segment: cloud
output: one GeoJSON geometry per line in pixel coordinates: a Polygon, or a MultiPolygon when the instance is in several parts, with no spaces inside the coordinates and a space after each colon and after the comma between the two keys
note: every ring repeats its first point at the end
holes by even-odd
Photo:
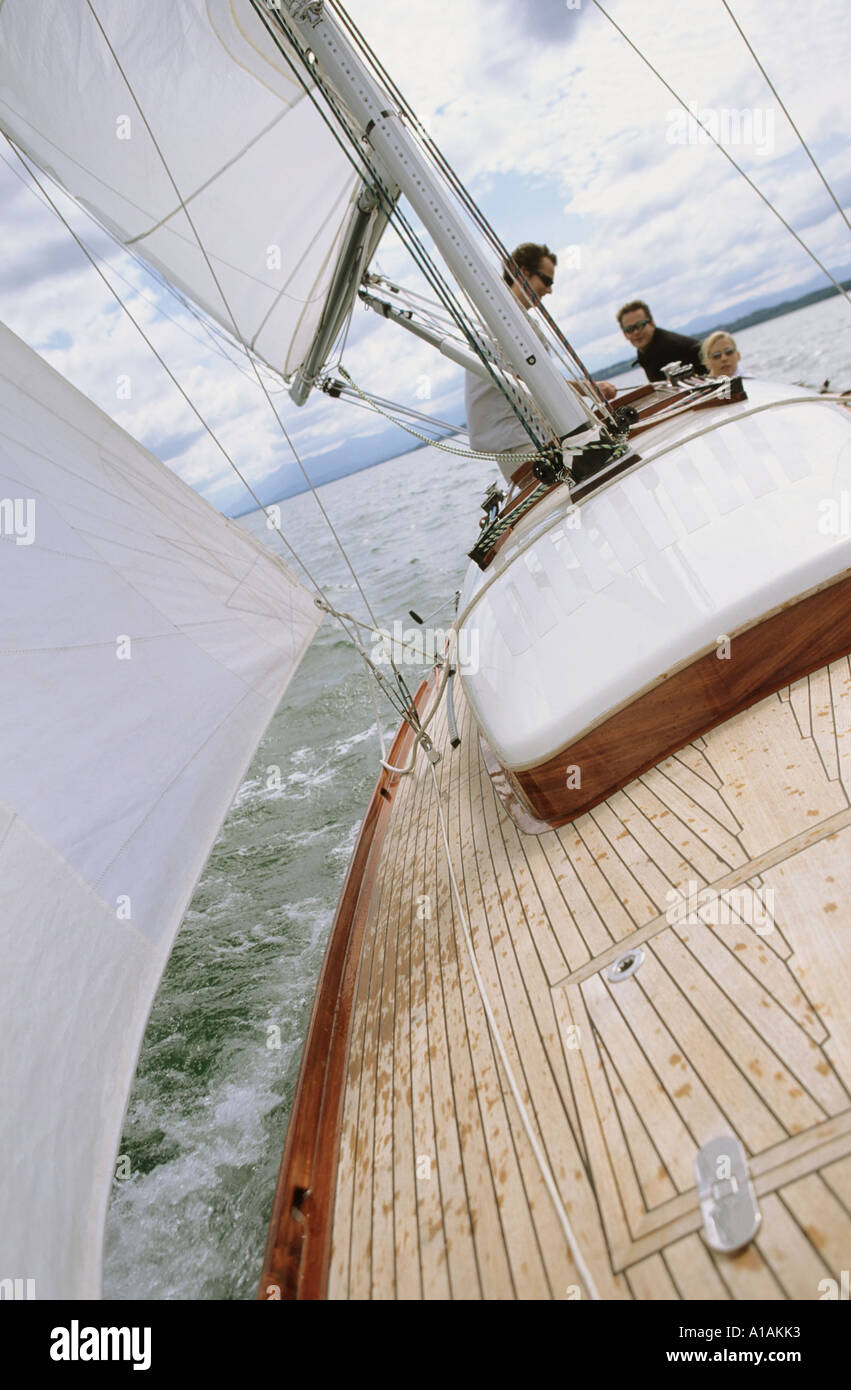
{"type": "MultiPolygon", "coordinates": [[[[589,0],[574,9],[561,0],[356,0],[347,0],[350,11],[504,241],[541,237],[560,252],[560,264],[550,308],[589,366],[626,356],[628,348],[613,319],[617,306],[635,294],[648,298],[659,321],[673,328],[699,318],[710,322],[756,297],[786,297],[813,280],[817,269],[715,147],[699,143],[671,143],[676,102],[589,0]],[[579,246],[580,266],[570,270],[566,252],[579,246]]],[[[54,215],[2,164],[0,190],[6,253],[0,272],[0,315],[75,384],[217,504],[244,494],[224,458],[54,215]]],[[[772,148],[731,144],[731,153],[828,266],[847,264],[846,229],[722,6],[675,7],[662,0],[610,0],[611,13],[682,97],[704,109],[772,112],[772,148]]],[[[200,323],[66,198],[58,197],[64,212],[110,267],[107,273],[234,460],[254,483],[286,467],[292,451],[246,363],[230,365],[200,323]]],[[[842,200],[851,199],[851,178],[842,137],[849,44],[846,7],[837,0],[804,7],[796,0],[737,0],[736,15],[842,200]]],[[[462,372],[400,329],[358,308],[353,318],[343,362],[361,389],[441,414],[459,403],[462,372]]],[[[278,384],[272,398],[290,439],[307,461],[332,461],[348,440],[359,456],[386,440],[382,418],[317,394],[299,411],[278,384]]],[[[429,289],[392,231],[378,249],[380,268],[424,293],[429,289]]]]}
{"type": "Polygon", "coordinates": [[[582,11],[581,0],[574,0],[569,4],[564,0],[502,0],[492,10],[491,24],[501,31],[504,38],[515,37],[519,40],[521,53],[523,44],[534,38],[545,46],[570,44],[578,38],[582,19],[589,10],[582,11]]]}

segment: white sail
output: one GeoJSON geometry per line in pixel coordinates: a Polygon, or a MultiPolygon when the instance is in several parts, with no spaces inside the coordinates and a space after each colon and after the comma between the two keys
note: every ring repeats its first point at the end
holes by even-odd
{"type": "MultiPolygon", "coordinates": [[[[234,327],[174,189],[183,197],[235,318],[238,335],[262,358],[289,377],[303,363],[319,323],[360,181],[349,159],[247,0],[171,0],[166,4],[100,0],[94,6],[115,58],[84,0],[4,0],[0,9],[0,127],[124,242],[230,331],[234,327]],[[152,129],[148,132],[127,83],[152,129]]],[[[371,242],[380,234],[381,221],[376,215],[371,242]]]]}
{"type": "Polygon", "coordinates": [[[0,776],[0,1278],[35,1279],[36,1298],[98,1296],[100,1288],[102,1233],[122,1119],[149,1008],[176,931],[208,852],[253,752],[318,624],[318,609],[281,561],[237,524],[227,521],[4,328],[0,351],[0,776]]]}

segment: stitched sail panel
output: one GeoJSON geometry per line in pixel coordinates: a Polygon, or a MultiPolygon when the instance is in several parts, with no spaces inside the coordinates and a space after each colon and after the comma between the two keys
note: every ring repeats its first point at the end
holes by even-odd
{"type": "Polygon", "coordinates": [[[51,0],[6,0],[0,11],[0,125],[39,166],[50,173],[115,234],[233,334],[234,326],[179,200],[183,199],[234,317],[238,335],[273,366],[291,375],[303,362],[323,310],[359,176],[247,0],[173,0],[168,4],[129,5],[120,0],[100,0],[95,7],[109,45],[87,5],[51,0]]]}
{"type": "Polygon", "coordinates": [[[8,330],[0,329],[0,722],[4,733],[0,772],[0,1157],[0,1270],[36,1280],[37,1298],[98,1296],[103,1224],[122,1120],[147,1017],[171,945],[215,836],[259,740],[316,629],[319,615],[310,595],[276,556],[237,524],[228,521],[75,390],[8,330]]]}

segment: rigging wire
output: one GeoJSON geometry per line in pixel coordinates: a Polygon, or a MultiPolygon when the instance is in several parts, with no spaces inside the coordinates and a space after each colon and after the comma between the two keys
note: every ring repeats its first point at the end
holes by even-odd
{"type": "Polygon", "coordinates": [[[437,324],[448,326],[454,323],[447,314],[442,313],[434,300],[404,285],[398,284],[389,277],[377,270],[367,274],[364,282],[366,286],[378,286],[397,297],[401,301],[408,304],[425,318],[437,324]]]}
{"type": "MultiPolygon", "coordinates": [[[[248,379],[253,380],[252,375],[243,367],[242,362],[228,352],[227,347],[237,348],[230,337],[217,325],[205,318],[201,311],[182,295],[177,288],[168,284],[153,265],[147,264],[136,251],[119,240],[115,233],[86,208],[86,216],[97,225],[115,247],[123,251],[153,280],[193,316],[206,331],[211,341],[206,343],[177,318],[170,314],[154,299],[102,255],[98,256],[99,261],[108,267],[110,272],[148,303],[164,318],[205,349],[214,351],[248,379]]],[[[0,153],[0,158],[12,174],[38,203],[46,205],[36,189],[4,155],[0,153]]]]}
{"type": "MultiPolygon", "coordinates": [[[[408,101],[343,6],[336,0],[326,0],[328,7],[336,16],[373,71],[394,98],[417,138],[428,152],[466,210],[499,256],[503,267],[513,264],[511,255],[429,132],[419,119],[408,101]]],[[[556,340],[578,371],[594,389],[595,395],[611,417],[609,406],[597,389],[593,377],[540,299],[536,307],[556,340]]]]}
{"type": "Polygon", "coordinates": [[[522,462],[533,461],[539,457],[540,450],[523,453],[513,450],[497,453],[492,453],[463,449],[445,444],[441,439],[434,439],[420,433],[412,427],[393,417],[378,404],[378,398],[371,397],[358,386],[342,365],[338,364],[338,369],[352,388],[370,408],[407,433],[443,452],[459,457],[472,460],[485,459],[499,463],[510,458],[518,468],[522,462]]]}
{"type": "MultiPolygon", "coordinates": [[[[771,201],[759,188],[723,145],[702,122],[696,121],[711,141],[744,179],[772,213],[780,222],[847,302],[851,305],[851,297],[846,290],[802,239],[771,201]]],[[[599,0],[591,1],[662,84],[678,104],[691,115],[693,114],[685,102],[603,6],[599,0]]]]}
{"type": "MultiPolygon", "coordinates": [[[[248,481],[173,373],[136,317],[109,282],[101,266],[46,190],[28,159],[12,142],[9,136],[4,133],[4,137],[39,189],[48,205],[67,229],[96,272],[137,330],[148,347],[210,437],[239,478],[261,511],[267,513],[267,508],[259,499],[248,481]]],[[[281,539],[320,596],[323,592],[306,563],[300,557],[279,529],[275,527],[281,539]]]]}
{"type": "MultiPolygon", "coordinates": [[[[482,355],[474,332],[453,291],[368,159],[359,139],[339,105],[336,95],[313,65],[306,64],[313,84],[321,91],[326,103],[349,140],[353,150],[363,167],[358,165],[314,93],[313,86],[307,82],[301,69],[293,61],[269,15],[257,0],[250,0],[254,9],[285,61],[360,178],[366,182],[383,203],[388,218],[396,228],[403,243],[426,279],[450,313],[468,343],[482,360],[497,387],[503,392],[536,448],[540,451],[549,436],[546,427],[540,430],[540,438],[535,436],[528,421],[520,412],[505,383],[498,378],[491,365],[482,355]]],[[[281,12],[275,11],[275,21],[290,47],[301,56],[299,42],[290,30],[281,12]]]]}
{"type": "MultiPolygon", "coordinates": [[[[390,295],[402,305],[409,304],[411,308],[397,311],[410,320],[420,320],[441,334],[445,342],[451,342],[461,347],[467,346],[461,338],[448,330],[442,315],[434,312],[433,301],[404,287],[400,287],[383,275],[372,275],[367,277],[367,286],[379,287],[383,293],[390,295]]],[[[498,364],[506,379],[502,387],[508,395],[507,384],[514,390],[519,392],[519,388],[514,384],[515,373],[507,363],[499,349],[499,344],[487,336],[487,329],[483,327],[483,335],[477,346],[477,354],[481,361],[487,353],[498,364]]],[[[576,388],[575,374],[572,367],[558,351],[557,346],[552,355],[559,360],[566,371],[570,381],[576,388]]],[[[532,399],[524,394],[522,402],[524,408],[532,411],[536,408],[532,399]]],[[[596,383],[591,383],[595,387],[594,404],[603,406],[608,414],[607,403],[597,395],[596,383]]],[[[500,455],[477,451],[483,458],[500,459],[500,455]]],[[[542,419],[538,416],[539,432],[546,433],[547,427],[542,419]]],[[[369,303],[368,291],[360,296],[369,303]]]]}
{"type": "MultiPolygon", "coordinates": [[[[257,380],[315,500],[349,570],[372,622],[377,625],[377,620],[349,556],[309,476],[250,352],[242,337],[230,304],[163,152],[157,140],[131,83],[94,8],[93,0],[87,0],[87,5],[117,68],[138,111],[193,234],[233,327],[234,336],[239,341],[254,369],[257,380]]],[[[413,699],[401,673],[391,660],[394,674],[412,720],[417,718],[413,699]]]]}
{"type": "MultiPolygon", "coordinates": [[[[449,311],[467,342],[480,358],[494,383],[505,396],[536,449],[540,452],[549,440],[550,430],[535,409],[534,402],[517,394],[510,379],[510,371],[499,352],[498,344],[494,344],[495,353],[504,376],[499,378],[490,360],[483,353],[475,332],[470,326],[469,317],[459,303],[454,292],[432,258],[422,245],[408,220],[382,183],[376,171],[369,162],[358,138],[358,132],[353,132],[345,111],[340,109],[336,94],[313,65],[306,64],[313,83],[322,93],[329,108],[346,134],[365,170],[360,170],[299,69],[295,65],[258,0],[252,0],[253,7],[287,63],[354,168],[382,196],[388,216],[418,267],[449,311]],[[534,412],[536,434],[525,412],[534,412]]],[[[291,31],[280,11],[276,11],[275,20],[291,48],[303,58],[298,38],[291,31]]],[[[611,420],[613,417],[595,382],[576,358],[580,370],[585,376],[598,403],[611,420]]],[[[542,315],[573,356],[573,351],[539,301],[538,307],[542,315]]],[[[461,287],[475,320],[479,322],[477,310],[461,287]]]]}
{"type": "Polygon", "coordinates": [[[720,0],[753,58],[759,70],[785,115],[827,192],[850,232],[851,223],[819,166],[808,145],[753,48],[726,0],[720,0]]]}
{"type": "Polygon", "coordinates": [[[421,121],[388,71],[343,6],[334,0],[327,0],[328,8],[337,18],[342,29],[347,32],[355,47],[359,50],[367,65],[380,80],[394,100],[419,140],[428,150],[482,232],[503,260],[507,255],[506,248],[421,121]]]}
{"type": "MultiPolygon", "coordinates": [[[[295,561],[299,565],[318,596],[314,601],[325,611],[337,619],[354,647],[359,650],[357,642],[347,628],[344,619],[349,615],[341,615],[328,601],[309,567],[291,544],[236,463],[165,361],[139,321],[111,284],[93,254],[81,239],[50,195],[28,160],[4,132],[4,138],[38,188],[46,203],[64,225],[107,288],[136,329],[175,387],[241,482],[295,561]]],[[[373,667],[373,673],[391,704],[403,718],[407,718],[407,706],[400,703],[397,692],[387,684],[383,674],[373,667]]]]}
{"type": "MultiPolygon", "coordinates": [[[[452,317],[469,339],[469,335],[464,322],[464,311],[455,298],[454,292],[442,276],[387,189],[361,146],[360,132],[353,128],[334,91],[315,67],[305,63],[310,79],[308,83],[301,68],[296,65],[264,9],[258,7],[258,0],[252,0],[252,5],[279,51],[359,177],[367,182],[382,203],[388,219],[403,230],[402,240],[433,288],[437,289],[436,281],[442,283],[446,297],[444,301],[452,317]],[[349,141],[349,147],[344,143],[322,106],[316,99],[314,86],[321,91],[325,101],[349,141]],[[353,151],[360,163],[355,162],[353,151]]],[[[276,12],[275,19],[288,44],[304,61],[297,36],[292,33],[280,12],[276,12]]]]}
{"type": "Polygon", "coordinates": [[[353,390],[342,383],[337,383],[334,390],[329,389],[329,379],[317,381],[317,388],[334,397],[343,400],[348,404],[376,413],[376,408],[382,413],[387,412],[386,418],[390,419],[394,425],[404,429],[405,425],[393,412],[418,420],[425,426],[431,425],[438,429],[445,431],[445,435],[434,435],[435,440],[463,432],[463,426],[446,421],[384,398],[372,395],[367,396],[356,388],[353,390]]]}

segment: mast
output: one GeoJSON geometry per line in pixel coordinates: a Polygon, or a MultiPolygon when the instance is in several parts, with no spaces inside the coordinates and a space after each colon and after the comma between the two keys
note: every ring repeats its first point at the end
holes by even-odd
{"type": "Polygon", "coordinates": [[[425,225],[450,270],[471,299],[499,346],[506,362],[528,388],[539,410],[561,440],[571,435],[571,446],[578,449],[597,437],[600,430],[590,410],[549,357],[533,324],[491,263],[457,204],[405,125],[392,100],[370,74],[333,18],[329,15],[322,0],[254,0],[273,20],[278,20],[311,56],[310,70],[321,72],[340,96],[371,147],[425,225]]]}

